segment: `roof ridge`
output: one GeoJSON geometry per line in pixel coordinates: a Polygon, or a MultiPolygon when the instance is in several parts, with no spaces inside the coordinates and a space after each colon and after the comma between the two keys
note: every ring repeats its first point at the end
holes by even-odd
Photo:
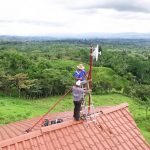
{"type": "Polygon", "coordinates": [[[128,103],[124,103],[110,107],[107,108],[103,110],[99,110],[104,114],[105,114],[113,112],[124,108],[128,107],[128,103]]]}

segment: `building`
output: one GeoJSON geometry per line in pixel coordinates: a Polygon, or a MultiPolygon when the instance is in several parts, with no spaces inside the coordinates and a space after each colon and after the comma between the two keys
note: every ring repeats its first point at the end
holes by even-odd
{"type": "Polygon", "coordinates": [[[27,133],[26,134],[25,130],[32,126],[39,118],[35,118],[17,122],[2,126],[0,126],[0,150],[76,150],[80,149],[89,150],[150,150],[150,147],[141,134],[130,113],[128,110],[128,104],[124,103],[116,106],[100,107],[96,108],[96,122],[87,122],[82,120],[80,121],[74,121],[72,116],[72,112],[55,113],[46,117],[53,119],[59,118],[63,119],[63,122],[56,124],[50,125],[45,127],[41,127],[41,125],[36,126],[31,132],[27,133]]]}

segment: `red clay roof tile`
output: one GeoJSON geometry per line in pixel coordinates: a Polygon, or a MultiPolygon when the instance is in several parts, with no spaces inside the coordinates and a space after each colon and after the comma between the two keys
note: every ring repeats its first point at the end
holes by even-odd
{"type": "Polygon", "coordinates": [[[121,104],[121,105],[109,107],[105,107],[97,108],[96,113],[97,111],[96,118],[96,122],[91,122],[87,124],[86,121],[74,121],[72,117],[72,112],[67,112],[48,115],[47,118],[55,119],[56,118],[63,118],[64,122],[58,124],[50,125],[46,127],[41,127],[40,123],[31,131],[33,132],[25,133],[24,131],[32,126],[36,122],[37,122],[39,118],[35,118],[9,124],[4,126],[0,126],[0,150],[57,150],[55,149],[64,150],[90,149],[95,150],[107,150],[111,149],[116,150],[132,150],[130,149],[137,150],[135,149],[149,150],[150,146],[146,143],[127,108],[128,104],[121,104]]]}

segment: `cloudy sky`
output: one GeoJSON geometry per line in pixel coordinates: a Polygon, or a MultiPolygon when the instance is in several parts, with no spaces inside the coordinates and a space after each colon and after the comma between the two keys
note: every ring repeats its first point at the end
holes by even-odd
{"type": "Polygon", "coordinates": [[[100,33],[110,33],[131,32],[150,33],[150,0],[0,0],[0,35],[47,35],[58,34],[89,33],[93,32],[100,33]]]}

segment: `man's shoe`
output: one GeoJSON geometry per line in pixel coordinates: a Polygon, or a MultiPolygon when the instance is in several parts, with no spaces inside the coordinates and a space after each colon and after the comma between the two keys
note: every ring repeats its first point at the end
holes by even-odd
{"type": "Polygon", "coordinates": [[[74,121],[79,121],[81,119],[77,118],[73,118],[76,120],[74,121]]]}
{"type": "Polygon", "coordinates": [[[82,120],[86,120],[86,115],[82,114],[84,115],[80,116],[81,121],[82,120]]]}

